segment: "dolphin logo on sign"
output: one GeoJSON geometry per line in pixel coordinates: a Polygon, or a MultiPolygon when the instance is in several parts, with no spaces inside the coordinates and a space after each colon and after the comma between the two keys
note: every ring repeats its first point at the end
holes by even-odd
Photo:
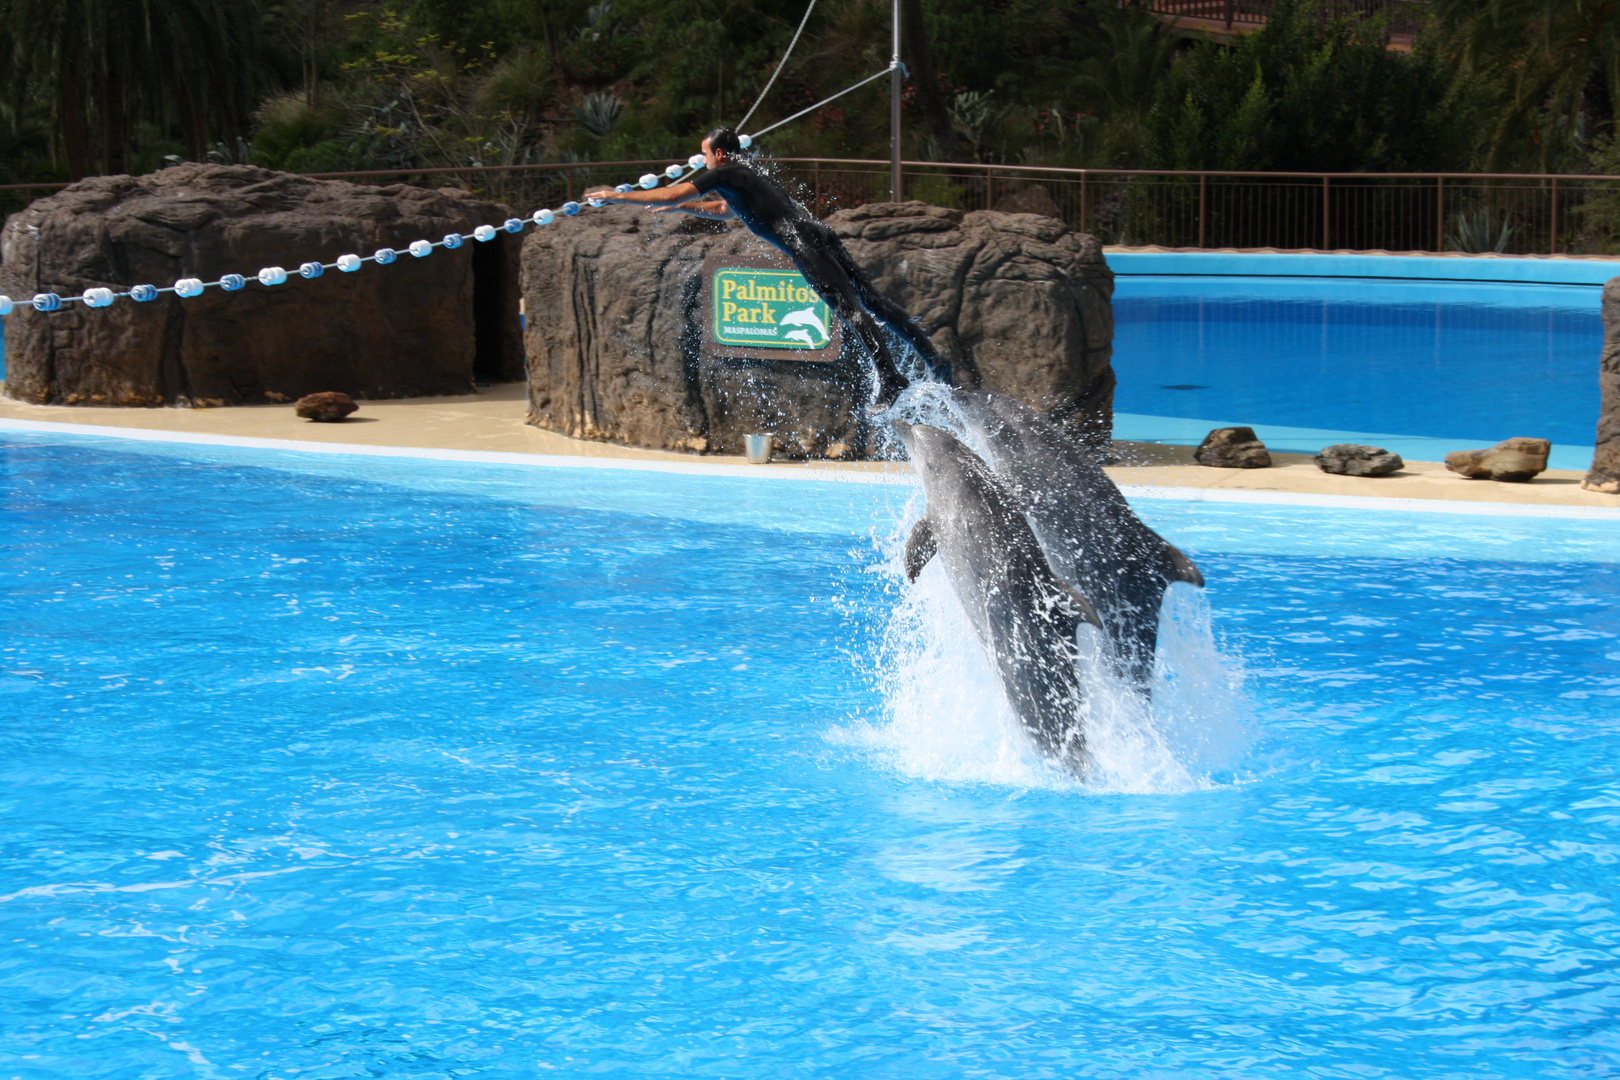
{"type": "Polygon", "coordinates": [[[791,312],[781,317],[780,326],[801,326],[814,329],[819,338],[815,338],[807,331],[792,331],[784,335],[785,340],[802,340],[808,345],[819,348],[827,342],[829,335],[826,326],[818,316],[813,307],[791,312]]]}

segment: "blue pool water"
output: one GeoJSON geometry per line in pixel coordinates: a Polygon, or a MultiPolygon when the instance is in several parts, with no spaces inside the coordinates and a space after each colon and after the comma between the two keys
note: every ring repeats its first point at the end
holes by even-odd
{"type": "MultiPolygon", "coordinates": [[[[1620,554],[1615,521],[1406,513],[1139,499],[1141,511],[1200,562],[1222,660],[1210,687],[1241,707],[1171,741],[1177,765],[1087,788],[1061,779],[984,728],[994,683],[950,622],[936,567],[903,588],[894,549],[917,500],[911,488],[256,451],[0,432],[1,699],[0,1077],[692,1076],[741,1077],[1597,1077],[1620,1070],[1620,554]]],[[[1196,599],[1178,595],[1178,618],[1199,622],[1196,599]]]]}
{"type": "Polygon", "coordinates": [[[1541,437],[1556,443],[1553,467],[1583,469],[1589,467],[1598,409],[1597,361],[1602,339],[1599,286],[1285,278],[1211,278],[1145,275],[1119,277],[1115,298],[1116,438],[1196,444],[1211,427],[1234,423],[1254,426],[1273,449],[1313,453],[1329,442],[1377,440],[1415,460],[1439,460],[1447,450],[1482,447],[1512,436],[1541,437]]]}

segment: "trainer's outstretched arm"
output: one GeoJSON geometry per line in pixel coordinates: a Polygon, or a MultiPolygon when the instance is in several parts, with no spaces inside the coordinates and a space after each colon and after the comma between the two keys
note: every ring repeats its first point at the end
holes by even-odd
{"type": "Polygon", "coordinates": [[[636,190],[621,193],[610,187],[597,188],[586,192],[582,198],[611,203],[627,203],[660,206],[685,203],[701,195],[696,186],[688,181],[648,190],[636,190]]]}
{"type": "Polygon", "coordinates": [[[709,220],[722,221],[735,219],[737,215],[724,199],[713,199],[705,201],[696,201],[670,206],[654,206],[651,213],[683,213],[709,220]]]}

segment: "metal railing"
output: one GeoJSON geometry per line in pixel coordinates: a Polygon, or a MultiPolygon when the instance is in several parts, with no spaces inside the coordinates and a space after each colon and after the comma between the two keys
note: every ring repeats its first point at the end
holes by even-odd
{"type": "MultiPolygon", "coordinates": [[[[1224,30],[1253,29],[1265,23],[1277,5],[1277,0],[1147,0],[1146,7],[1155,14],[1198,25],[1218,24],[1224,30]]],[[[1415,38],[1427,15],[1428,0],[1319,0],[1318,10],[1326,19],[1383,17],[1392,37],[1415,38]]]]}
{"type": "MultiPolygon", "coordinates": [[[[1499,251],[1505,254],[1620,254],[1620,177],[1540,174],[1404,173],[1286,173],[1079,169],[906,161],[902,186],[905,197],[969,211],[991,209],[1044,213],[1115,246],[1346,251],[1499,251]]],[[[668,164],[660,159],[532,165],[404,169],[312,174],[319,178],[456,187],[521,210],[562,203],[592,186],[627,181],[668,164]]],[[[782,158],[768,165],[816,216],[888,198],[891,162],[865,159],[782,158]]],[[[12,210],[26,204],[26,197],[60,189],[65,183],[0,186],[0,200],[13,199],[12,210]]]]}

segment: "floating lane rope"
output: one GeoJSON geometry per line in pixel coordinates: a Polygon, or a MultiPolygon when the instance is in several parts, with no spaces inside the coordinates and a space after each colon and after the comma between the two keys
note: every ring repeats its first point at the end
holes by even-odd
{"type": "MultiPolygon", "coordinates": [[[[103,287],[90,288],[77,296],[64,297],[54,293],[38,293],[29,300],[16,300],[0,294],[0,316],[8,316],[20,307],[32,307],[36,312],[51,313],[76,302],[95,309],[111,307],[117,300],[126,298],[138,303],[150,302],[167,292],[184,299],[200,296],[211,287],[230,293],[242,290],[250,278],[231,272],[212,282],[189,276],[164,287],[141,283],[121,292],[103,287]]],[[[539,228],[555,222],[556,213],[550,209],[539,209],[527,218],[509,218],[499,227],[483,223],[467,234],[451,233],[436,241],[417,239],[402,249],[383,247],[369,255],[343,254],[331,263],[303,262],[295,273],[303,279],[316,279],[332,268],[349,274],[358,271],[367,262],[383,265],[393,264],[401,254],[424,259],[437,248],[456,249],[469,240],[487,244],[502,232],[520,234],[531,224],[539,228]]],[[[692,156],[684,163],[669,164],[661,173],[646,173],[634,184],[622,183],[614,189],[623,194],[639,187],[650,191],[665,181],[678,183],[706,166],[702,154],[692,156]]],[[[821,101],[751,135],[742,134],[738,139],[745,150],[752,147],[754,140],[888,74],[896,65],[891,62],[890,66],[821,101]]],[[[252,278],[268,288],[285,284],[292,276],[285,268],[276,266],[261,268],[252,278]]],[[[595,199],[584,202],[568,201],[559,208],[563,216],[577,216],[587,207],[596,208],[605,204],[595,199]]]]}
{"type": "MultiPolygon", "coordinates": [[[[0,294],[0,316],[6,316],[21,308],[31,307],[37,312],[52,313],[76,302],[95,309],[111,307],[117,300],[126,298],[138,303],[150,302],[167,292],[187,300],[215,287],[228,293],[242,290],[250,279],[268,287],[282,286],[295,275],[307,280],[321,277],[328,269],[354,274],[366,263],[393,264],[402,254],[424,259],[437,248],[457,249],[470,240],[487,244],[502,233],[521,234],[528,226],[542,227],[554,223],[558,212],[540,208],[527,218],[509,218],[499,226],[481,224],[469,233],[450,233],[435,242],[419,238],[400,250],[390,247],[379,248],[370,255],[342,254],[332,263],[304,262],[292,273],[279,266],[265,267],[250,277],[230,272],[211,282],[194,277],[183,278],[166,287],[140,283],[123,292],[104,287],[88,288],[79,296],[62,296],[56,293],[40,293],[24,301],[0,294]]],[[[684,163],[669,164],[661,174],[647,173],[638,180],[640,188],[655,189],[665,180],[672,184],[681,181],[705,167],[702,155],[693,155],[684,163]]],[[[604,206],[600,200],[569,201],[560,206],[560,213],[571,218],[587,208],[604,206]]],[[[620,184],[617,191],[631,191],[635,185],[620,184]]]]}

